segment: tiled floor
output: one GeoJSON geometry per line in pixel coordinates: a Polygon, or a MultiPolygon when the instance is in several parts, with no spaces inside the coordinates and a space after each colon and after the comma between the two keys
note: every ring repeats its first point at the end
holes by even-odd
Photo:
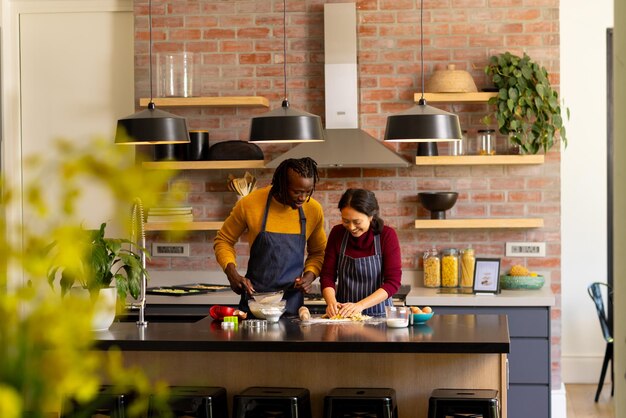
{"type": "Polygon", "coordinates": [[[613,397],[610,396],[611,388],[610,383],[604,386],[600,395],[599,401],[595,404],[594,399],[597,385],[593,384],[566,384],[567,418],[615,418],[613,397]]]}

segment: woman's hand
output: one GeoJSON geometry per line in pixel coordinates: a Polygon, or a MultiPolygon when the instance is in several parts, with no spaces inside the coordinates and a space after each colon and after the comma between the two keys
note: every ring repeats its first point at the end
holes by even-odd
{"type": "Polygon", "coordinates": [[[343,304],[338,304],[339,308],[339,314],[344,318],[349,318],[353,316],[361,313],[363,309],[359,303],[341,303],[343,304]]]}
{"type": "Polygon", "coordinates": [[[334,317],[335,316],[339,313],[339,310],[340,304],[335,301],[336,302],[331,302],[327,304],[326,311],[326,315],[330,318],[334,317]]]}
{"type": "Polygon", "coordinates": [[[245,277],[240,275],[236,269],[234,264],[231,263],[226,266],[225,272],[229,281],[231,289],[237,294],[245,293],[250,294],[254,293],[254,288],[250,280],[245,277]]]}

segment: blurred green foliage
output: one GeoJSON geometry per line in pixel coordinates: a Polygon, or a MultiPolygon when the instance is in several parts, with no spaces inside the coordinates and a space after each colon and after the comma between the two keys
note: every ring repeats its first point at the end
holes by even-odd
{"type": "Polygon", "coordinates": [[[85,189],[97,184],[105,190],[113,201],[117,219],[126,221],[124,225],[130,237],[130,208],[137,197],[148,207],[157,205],[164,199],[176,201],[176,197],[166,193],[170,173],[163,171],[144,171],[135,160],[132,149],[126,146],[116,146],[110,141],[97,140],[79,147],[69,141],[59,141],[50,155],[29,157],[24,170],[28,173],[19,191],[2,182],[0,236],[0,418],[39,418],[59,409],[64,396],[83,402],[92,399],[104,382],[140,394],[132,408],[134,412],[145,410],[148,394],[167,395],[166,382],[151,383],[142,370],[124,367],[121,354],[118,350],[101,351],[94,348],[94,335],[91,329],[92,305],[89,301],[69,295],[62,298],[58,290],[50,287],[46,276],[53,261],[77,272],[93,275],[93,270],[83,268],[91,247],[86,240],[78,205],[85,189]],[[49,256],[51,242],[57,242],[55,257],[49,256]],[[22,213],[21,219],[13,219],[15,213],[22,213]]]}

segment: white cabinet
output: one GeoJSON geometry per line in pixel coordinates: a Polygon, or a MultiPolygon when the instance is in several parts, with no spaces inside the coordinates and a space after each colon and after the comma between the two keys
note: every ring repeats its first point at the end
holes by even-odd
{"type": "MultiPolygon", "coordinates": [[[[42,153],[46,157],[55,139],[62,138],[83,143],[96,137],[113,139],[117,119],[134,112],[134,25],[133,2],[126,0],[47,1],[3,1],[2,74],[2,99],[4,108],[2,124],[4,131],[2,158],[3,173],[13,187],[19,190],[33,175],[22,163],[31,153],[42,153]]],[[[105,220],[111,225],[106,230],[113,234],[122,230],[111,217],[115,203],[103,195],[105,191],[91,186],[84,189],[85,197],[80,203],[78,213],[84,214],[85,227],[94,227],[105,220]]],[[[22,210],[18,206],[8,215],[8,221],[21,222],[22,210]]],[[[53,184],[47,189],[54,197],[55,189],[53,184]]]]}

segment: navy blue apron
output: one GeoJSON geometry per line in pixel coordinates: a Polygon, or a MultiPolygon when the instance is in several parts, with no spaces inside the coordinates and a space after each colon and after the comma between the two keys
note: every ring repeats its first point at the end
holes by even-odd
{"type": "MultiPolygon", "coordinates": [[[[284,290],[283,299],[287,300],[285,315],[297,315],[299,308],[305,303],[302,291],[293,287],[296,278],[302,275],[304,267],[304,258],[306,243],[306,219],[302,208],[298,207],[300,222],[300,234],[277,233],[265,231],[272,197],[271,191],[267,199],[261,230],[255,239],[251,247],[246,277],[251,281],[256,291],[261,292],[284,290]]],[[[249,295],[244,292],[241,296],[239,309],[250,312],[248,305],[249,295]]]]}
{"type": "MultiPolygon", "coordinates": [[[[346,230],[342,242],[338,262],[338,274],[337,299],[339,303],[349,302],[354,303],[365,298],[375,292],[382,284],[383,279],[382,268],[382,254],[379,234],[374,235],[375,255],[358,258],[353,258],[345,254],[350,233],[346,230]]],[[[366,315],[381,316],[385,316],[385,306],[392,306],[392,298],[388,299],[378,304],[364,310],[362,313],[366,315]]]]}

